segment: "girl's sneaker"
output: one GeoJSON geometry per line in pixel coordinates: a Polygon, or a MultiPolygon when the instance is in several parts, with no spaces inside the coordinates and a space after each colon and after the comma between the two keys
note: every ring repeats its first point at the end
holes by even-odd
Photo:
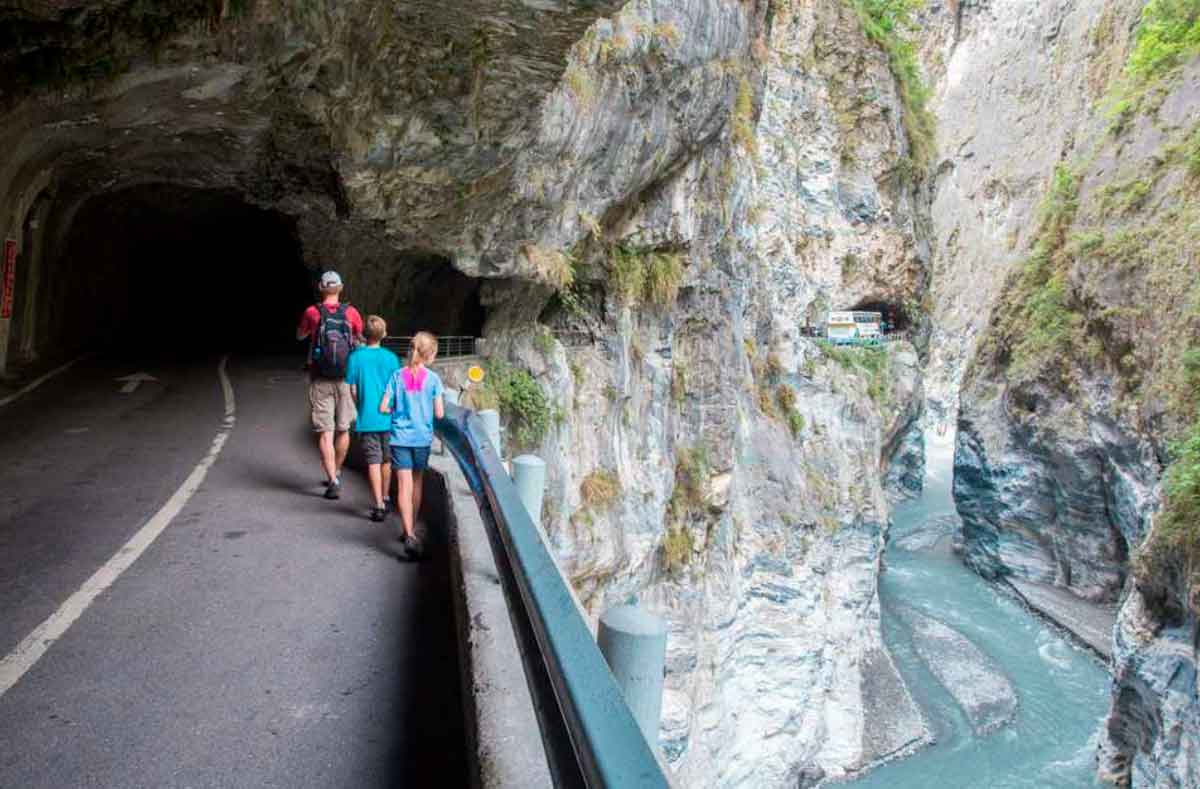
{"type": "Polygon", "coordinates": [[[382,522],[385,520],[387,512],[386,508],[375,507],[371,507],[369,514],[369,519],[373,522],[382,522]]]}
{"type": "Polygon", "coordinates": [[[403,540],[403,547],[411,559],[421,559],[424,555],[424,548],[420,541],[414,536],[406,535],[403,540]]]}

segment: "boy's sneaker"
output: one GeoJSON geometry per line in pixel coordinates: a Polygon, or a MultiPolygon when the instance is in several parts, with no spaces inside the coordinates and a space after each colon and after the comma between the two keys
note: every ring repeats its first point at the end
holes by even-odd
{"type": "Polygon", "coordinates": [[[332,500],[340,498],[341,485],[340,480],[335,479],[328,482],[324,496],[327,499],[332,500]]]}
{"type": "Polygon", "coordinates": [[[373,522],[383,522],[386,517],[387,511],[385,508],[375,507],[371,507],[369,514],[369,519],[373,522]]]}

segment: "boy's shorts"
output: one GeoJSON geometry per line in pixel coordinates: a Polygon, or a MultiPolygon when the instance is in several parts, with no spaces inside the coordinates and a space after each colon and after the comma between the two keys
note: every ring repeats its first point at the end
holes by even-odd
{"type": "Polygon", "coordinates": [[[430,453],[430,447],[390,446],[393,469],[399,469],[419,471],[427,470],[430,453]]]}
{"type": "Polygon", "coordinates": [[[365,462],[369,465],[387,464],[389,460],[388,444],[389,436],[389,431],[380,432],[363,432],[358,435],[365,462]]]}
{"type": "Polygon", "coordinates": [[[355,404],[350,392],[350,385],[343,380],[332,380],[313,377],[310,381],[309,387],[312,426],[315,433],[332,432],[347,432],[357,416],[355,404]]]}

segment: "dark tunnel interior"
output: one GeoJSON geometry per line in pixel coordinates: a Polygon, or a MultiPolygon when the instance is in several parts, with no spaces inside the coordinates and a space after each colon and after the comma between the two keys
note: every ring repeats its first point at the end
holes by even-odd
{"type": "Polygon", "coordinates": [[[485,311],[480,302],[481,280],[472,278],[460,272],[444,257],[428,254],[405,254],[396,266],[392,288],[393,298],[384,310],[383,317],[387,320],[389,334],[394,336],[411,335],[420,330],[427,330],[439,335],[464,335],[477,337],[481,335],[485,319],[485,311]]]}
{"type": "Polygon", "coordinates": [[[294,330],[298,314],[311,299],[313,275],[304,266],[292,219],[247,204],[236,196],[217,191],[164,186],[141,186],[99,196],[82,205],[61,244],[50,283],[47,335],[78,347],[104,347],[119,352],[153,351],[284,350],[295,347],[294,330]]]}
{"type": "MultiPolygon", "coordinates": [[[[304,345],[295,341],[295,327],[304,308],[316,300],[315,282],[321,272],[307,268],[293,217],[245,203],[237,193],[166,185],[145,185],[99,195],[80,206],[48,261],[50,273],[39,296],[38,334],[42,342],[69,349],[106,349],[109,353],[173,355],[231,351],[304,354],[304,345]]],[[[407,335],[423,329],[445,334],[479,336],[486,316],[480,302],[480,282],[457,271],[444,256],[420,253],[403,253],[373,262],[359,278],[343,269],[347,299],[365,315],[376,311],[387,319],[391,336],[407,335]]]]}
{"type": "Polygon", "coordinates": [[[872,300],[863,300],[848,309],[855,311],[881,312],[889,331],[906,331],[910,328],[911,322],[903,305],[891,302],[872,300]]]}

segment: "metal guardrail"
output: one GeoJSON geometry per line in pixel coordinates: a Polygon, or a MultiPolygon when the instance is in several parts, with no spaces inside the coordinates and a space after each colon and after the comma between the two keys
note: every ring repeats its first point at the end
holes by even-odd
{"type": "Polygon", "coordinates": [[[910,340],[907,332],[898,331],[880,335],[873,338],[847,338],[831,339],[823,336],[816,339],[817,344],[845,347],[876,347],[892,343],[910,340]]]}
{"type": "MultiPolygon", "coordinates": [[[[441,358],[475,355],[477,338],[473,336],[438,335],[438,354],[441,358]]],[[[411,336],[386,337],[382,344],[403,357],[408,355],[412,340],[411,336]]]]}
{"type": "Polygon", "coordinates": [[[540,535],[474,411],[447,403],[445,419],[437,420],[434,429],[457,460],[476,497],[489,536],[522,651],[526,675],[537,710],[548,762],[557,786],[614,789],[640,787],[666,789],[670,784],[640,729],[540,535]]]}

